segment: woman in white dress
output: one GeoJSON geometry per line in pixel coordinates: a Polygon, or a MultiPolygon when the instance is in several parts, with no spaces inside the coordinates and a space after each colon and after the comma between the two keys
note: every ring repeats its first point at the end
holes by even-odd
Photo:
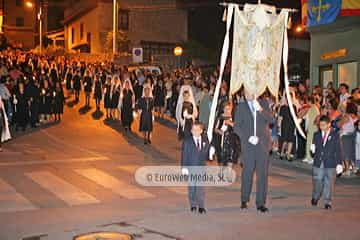
{"type": "Polygon", "coordinates": [[[1,95],[0,98],[0,153],[2,150],[2,143],[10,139],[11,139],[11,137],[9,129],[7,116],[6,114],[5,107],[2,100],[1,95]]]}

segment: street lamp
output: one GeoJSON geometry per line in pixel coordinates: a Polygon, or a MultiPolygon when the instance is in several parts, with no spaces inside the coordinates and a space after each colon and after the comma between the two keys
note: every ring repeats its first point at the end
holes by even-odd
{"type": "MultiPolygon", "coordinates": [[[[40,47],[39,51],[41,55],[42,52],[42,47],[43,43],[42,38],[42,9],[41,0],[40,0],[39,5],[39,11],[37,15],[37,19],[39,20],[39,49],[40,47]]],[[[26,4],[26,7],[30,8],[34,8],[34,3],[30,1],[26,1],[25,6],[26,4]]]]}
{"type": "Polygon", "coordinates": [[[28,1],[27,3],[26,1],[26,7],[31,8],[33,8],[33,3],[28,1]]]}
{"type": "Polygon", "coordinates": [[[180,59],[183,53],[183,48],[180,46],[178,46],[174,48],[174,52],[173,50],[175,56],[177,57],[178,61],[177,65],[179,65],[176,67],[180,68],[180,59]]]}
{"type": "Polygon", "coordinates": [[[174,48],[174,55],[178,57],[181,56],[183,52],[183,48],[180,46],[178,46],[174,48]]]}
{"type": "Polygon", "coordinates": [[[117,8],[118,10],[117,5],[117,0],[113,0],[113,56],[115,56],[117,47],[116,44],[117,40],[116,42],[117,30],[117,8]]]}
{"type": "Polygon", "coordinates": [[[295,30],[296,33],[302,33],[304,29],[302,29],[304,28],[300,25],[296,27],[295,30]]]}

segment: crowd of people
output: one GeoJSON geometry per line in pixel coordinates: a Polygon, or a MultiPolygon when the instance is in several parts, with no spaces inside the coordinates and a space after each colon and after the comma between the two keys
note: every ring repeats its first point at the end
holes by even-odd
{"type": "MultiPolygon", "coordinates": [[[[177,120],[180,139],[190,135],[192,123],[198,119],[207,129],[209,122],[210,109],[218,75],[218,69],[206,73],[200,68],[196,68],[190,65],[185,68],[162,73],[158,75],[149,71],[129,72],[126,66],[119,66],[111,62],[85,62],[60,56],[56,57],[44,56],[17,51],[7,50],[0,53],[0,128],[3,142],[9,139],[8,127],[14,131],[24,131],[29,127],[35,128],[50,122],[60,122],[66,101],[79,102],[82,95],[88,108],[94,100],[97,112],[104,108],[106,119],[120,121],[126,131],[131,131],[135,114],[140,113],[140,130],[144,135],[144,144],[151,144],[154,117],[170,117],[177,120]]],[[[296,111],[299,123],[308,136],[305,140],[298,132],[287,101],[284,94],[275,97],[265,93],[261,98],[267,101],[271,107],[273,118],[270,128],[272,139],[272,153],[278,155],[280,159],[291,161],[301,159],[306,163],[313,164],[313,159],[310,149],[314,134],[318,129],[320,117],[326,114],[331,120],[332,128],[340,134],[345,170],[345,175],[359,174],[360,162],[360,129],[359,125],[360,109],[360,88],[349,90],[349,85],[343,84],[336,90],[331,82],[325,89],[320,86],[309,86],[311,81],[307,80],[291,86],[292,102],[296,111]]],[[[233,130],[234,124],[233,117],[235,106],[244,100],[244,90],[240,91],[230,98],[228,93],[230,73],[226,73],[221,87],[214,129],[214,138],[213,143],[218,161],[223,165],[230,165],[238,160],[239,152],[239,138],[233,130]]]]}

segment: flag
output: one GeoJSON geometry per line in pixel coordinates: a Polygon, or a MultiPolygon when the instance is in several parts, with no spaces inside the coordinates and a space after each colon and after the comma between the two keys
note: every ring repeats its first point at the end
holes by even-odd
{"type": "MultiPolygon", "coordinates": [[[[360,0],[336,0],[341,2],[341,5],[339,13],[335,16],[335,20],[337,16],[360,16],[360,0]]],[[[309,14],[308,14],[311,9],[309,9],[309,4],[314,3],[319,3],[320,0],[315,1],[313,0],[301,0],[301,6],[302,4],[301,11],[302,19],[302,23],[304,26],[307,25],[309,26],[308,22],[309,14]]],[[[326,4],[324,0],[322,0],[321,6],[322,5],[326,4]]],[[[315,25],[319,25],[315,21],[315,25]]],[[[320,17],[321,19],[321,14],[320,17]]]]}
{"type": "Polygon", "coordinates": [[[360,0],[342,0],[342,5],[341,10],[339,15],[342,16],[360,16],[360,0]]]}
{"type": "Polygon", "coordinates": [[[307,26],[314,26],[318,25],[331,23],[335,21],[340,12],[341,8],[341,0],[309,0],[308,2],[307,13],[307,26]]]}

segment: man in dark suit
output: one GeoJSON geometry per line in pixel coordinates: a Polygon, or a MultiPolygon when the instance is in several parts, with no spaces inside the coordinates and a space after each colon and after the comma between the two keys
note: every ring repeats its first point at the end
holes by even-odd
{"type": "MultiPolygon", "coordinates": [[[[206,162],[209,158],[209,153],[210,145],[206,135],[203,134],[203,125],[199,122],[195,122],[193,125],[191,130],[192,136],[184,139],[182,146],[182,154],[181,159],[182,173],[186,175],[196,174],[200,172],[201,168],[205,166],[206,162]]],[[[204,190],[203,186],[199,185],[194,182],[189,182],[188,191],[188,195],[190,204],[190,208],[191,212],[195,212],[197,210],[197,206],[200,214],[205,214],[206,212],[204,201],[204,190]]]]}
{"type": "Polygon", "coordinates": [[[329,117],[324,115],[325,116],[321,116],[319,125],[320,131],[316,132],[313,137],[313,143],[311,146],[311,150],[314,155],[313,174],[313,191],[312,198],[311,202],[313,206],[317,206],[317,205],[322,193],[324,200],[325,209],[329,210],[332,208],[331,203],[332,194],[336,177],[336,173],[340,174],[343,171],[342,166],[342,157],[340,139],[339,134],[331,129],[331,122],[329,117]]]}
{"type": "Polygon", "coordinates": [[[267,212],[266,203],[268,180],[269,154],[271,147],[271,142],[269,125],[272,120],[271,112],[268,104],[266,100],[256,100],[250,93],[245,92],[245,100],[239,103],[235,111],[235,124],[234,129],[241,141],[241,160],[243,165],[242,176],[241,201],[242,201],[241,208],[246,209],[250,200],[250,196],[252,188],[253,178],[254,172],[256,171],[257,186],[256,189],[256,204],[258,211],[267,212]],[[254,136],[254,121],[256,117],[256,136],[254,136]]]}

